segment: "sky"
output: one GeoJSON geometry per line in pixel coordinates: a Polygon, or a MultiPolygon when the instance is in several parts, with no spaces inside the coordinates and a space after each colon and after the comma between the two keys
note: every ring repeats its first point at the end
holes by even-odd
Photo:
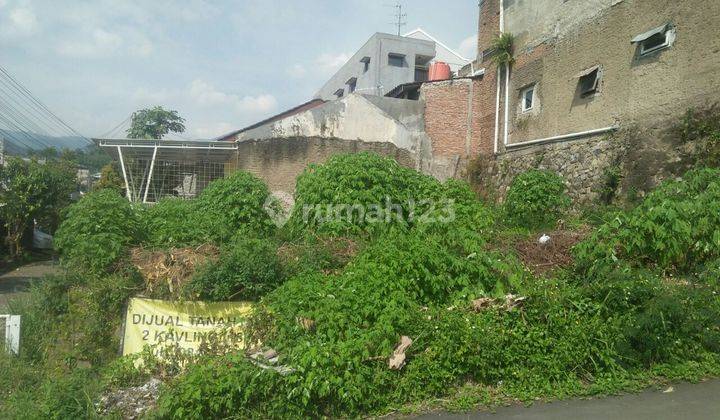
{"type": "MultiPolygon", "coordinates": [[[[91,0],[0,0],[0,64],[69,125],[85,136],[100,136],[109,132],[138,109],[157,105],[176,110],[187,121],[184,137],[196,139],[212,138],[248,125],[309,100],[329,77],[375,32],[395,32],[393,0],[177,0],[91,0]]],[[[466,57],[474,57],[478,12],[478,0],[403,0],[403,12],[407,14],[404,32],[420,27],[466,57]]]]}

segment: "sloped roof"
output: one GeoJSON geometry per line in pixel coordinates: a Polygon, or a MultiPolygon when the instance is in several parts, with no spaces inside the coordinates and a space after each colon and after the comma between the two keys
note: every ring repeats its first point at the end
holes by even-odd
{"type": "Polygon", "coordinates": [[[428,33],[422,28],[419,27],[403,35],[406,37],[410,37],[415,34],[422,34],[430,40],[434,42],[438,45],[445,49],[455,56],[460,60],[465,62],[469,62],[473,60],[471,60],[462,56],[459,53],[428,33]]]}

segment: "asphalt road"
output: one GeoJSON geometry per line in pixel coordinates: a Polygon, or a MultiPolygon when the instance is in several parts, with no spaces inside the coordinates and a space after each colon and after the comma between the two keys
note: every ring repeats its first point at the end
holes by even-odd
{"type": "Polygon", "coordinates": [[[476,412],[464,414],[436,413],[420,416],[419,419],[430,420],[434,419],[443,420],[477,419],[508,420],[512,419],[535,420],[573,419],[594,420],[598,419],[667,420],[673,419],[714,420],[720,419],[720,380],[712,380],[695,384],[685,383],[673,384],[673,392],[665,393],[661,390],[647,390],[640,393],[586,400],[572,400],[547,403],[539,403],[528,407],[522,406],[499,407],[495,412],[476,412]]]}
{"type": "Polygon", "coordinates": [[[16,269],[0,275],[0,313],[4,313],[9,299],[22,293],[26,292],[32,282],[46,275],[51,274],[58,273],[60,270],[56,262],[50,261],[43,261],[27,264],[16,269]]]}

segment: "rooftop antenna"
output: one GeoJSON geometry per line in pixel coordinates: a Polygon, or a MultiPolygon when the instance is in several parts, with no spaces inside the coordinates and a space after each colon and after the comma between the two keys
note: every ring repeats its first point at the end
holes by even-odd
{"type": "Polygon", "coordinates": [[[401,34],[401,28],[407,24],[406,20],[404,20],[407,16],[407,14],[402,12],[403,6],[399,1],[394,5],[396,12],[394,16],[397,20],[392,24],[397,26],[397,35],[400,36],[401,34]]]}

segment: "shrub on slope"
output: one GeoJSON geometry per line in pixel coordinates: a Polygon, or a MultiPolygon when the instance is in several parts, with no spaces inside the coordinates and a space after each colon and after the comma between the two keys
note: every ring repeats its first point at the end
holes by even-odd
{"type": "Polygon", "coordinates": [[[334,156],[322,165],[310,165],[298,178],[297,182],[295,207],[288,224],[291,231],[297,233],[310,230],[331,235],[386,232],[391,227],[406,230],[419,226],[478,223],[473,228],[483,229],[491,219],[489,213],[477,200],[467,184],[453,180],[444,185],[432,177],[402,166],[391,158],[369,153],[334,156]]]}
{"type": "Polygon", "coordinates": [[[128,201],[112,190],[104,189],[87,195],[67,209],[63,220],[54,237],[54,244],[66,264],[75,268],[97,272],[101,272],[107,270],[125,254],[128,247],[139,239],[141,235],[140,222],[135,212],[128,201]]]}

